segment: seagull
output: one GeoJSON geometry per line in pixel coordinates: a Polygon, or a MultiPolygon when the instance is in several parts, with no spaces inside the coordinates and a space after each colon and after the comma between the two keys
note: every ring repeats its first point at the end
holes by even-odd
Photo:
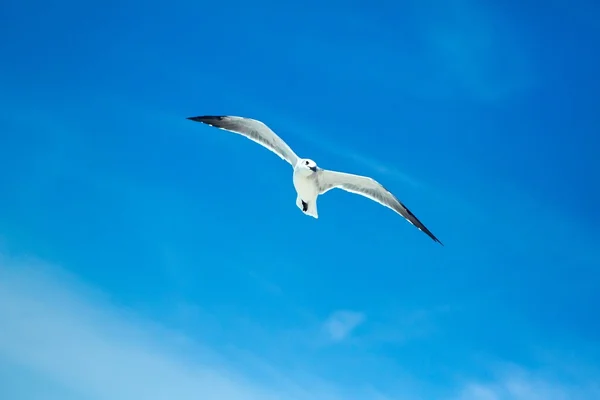
{"type": "Polygon", "coordinates": [[[369,177],[323,169],[319,168],[314,160],[298,157],[292,149],[271,129],[264,123],[255,119],[237,116],[195,116],[186,119],[206,124],[224,130],[239,134],[267,148],[293,167],[293,184],[297,193],[296,205],[305,214],[318,219],[317,198],[332,189],[337,188],[366,197],[382,205],[391,209],[402,216],[409,222],[436,242],[444,246],[419,220],[413,213],[390,192],[375,180],[369,177]]]}

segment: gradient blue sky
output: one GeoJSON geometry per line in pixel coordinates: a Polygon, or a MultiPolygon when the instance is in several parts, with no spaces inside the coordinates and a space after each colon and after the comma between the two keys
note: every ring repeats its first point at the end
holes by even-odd
{"type": "Polygon", "coordinates": [[[104,2],[7,0],[0,7],[0,399],[181,399],[544,400],[600,399],[600,330],[599,137],[600,47],[599,5],[592,1],[434,1],[220,2],[108,0],[104,2]],[[304,216],[296,207],[289,165],[250,141],[184,119],[201,114],[236,114],[264,120],[302,156],[315,159],[322,167],[373,176],[396,194],[446,245],[441,247],[389,210],[361,197],[334,190],[319,200],[319,220],[304,216]]]}

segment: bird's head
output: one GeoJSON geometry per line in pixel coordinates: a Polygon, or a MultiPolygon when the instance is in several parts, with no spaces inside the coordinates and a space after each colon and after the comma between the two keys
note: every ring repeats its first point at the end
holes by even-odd
{"type": "Polygon", "coordinates": [[[298,167],[302,170],[307,172],[308,173],[313,173],[317,171],[317,165],[313,160],[309,159],[300,159],[298,163],[298,167]]]}

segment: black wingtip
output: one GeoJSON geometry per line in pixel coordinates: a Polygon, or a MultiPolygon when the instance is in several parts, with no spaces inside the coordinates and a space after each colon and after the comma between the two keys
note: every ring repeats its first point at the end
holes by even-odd
{"type": "Polygon", "coordinates": [[[430,237],[433,241],[438,243],[442,246],[444,246],[444,244],[423,224],[407,209],[407,211],[416,219],[414,220],[418,223],[416,225],[418,229],[430,237]]]}
{"type": "Polygon", "coordinates": [[[187,117],[186,119],[197,122],[200,122],[208,124],[214,123],[214,122],[222,120],[225,117],[221,116],[195,116],[193,117],[187,117]]]}
{"type": "Polygon", "coordinates": [[[443,246],[445,245],[425,226],[404,204],[400,203],[408,215],[404,217],[418,229],[430,237],[433,241],[438,243],[443,246]]]}
{"type": "Polygon", "coordinates": [[[434,235],[427,229],[426,229],[422,231],[427,234],[433,241],[438,243],[442,246],[444,246],[444,244],[434,235]]]}

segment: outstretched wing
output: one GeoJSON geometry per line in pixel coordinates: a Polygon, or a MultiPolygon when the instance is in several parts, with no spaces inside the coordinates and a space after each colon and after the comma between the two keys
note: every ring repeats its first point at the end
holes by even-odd
{"type": "Polygon", "coordinates": [[[286,143],[266,125],[263,122],[253,119],[235,116],[198,116],[186,118],[193,121],[200,122],[222,129],[240,134],[260,144],[276,154],[281,158],[289,163],[294,167],[298,159],[298,157],[286,143]]]}
{"type": "Polygon", "coordinates": [[[393,210],[401,215],[413,225],[437,242],[443,245],[418,219],[415,215],[392,194],[379,183],[373,179],[368,177],[320,169],[317,173],[317,182],[319,189],[319,193],[322,194],[334,188],[339,188],[349,192],[364,196],[381,204],[393,210]]]}

